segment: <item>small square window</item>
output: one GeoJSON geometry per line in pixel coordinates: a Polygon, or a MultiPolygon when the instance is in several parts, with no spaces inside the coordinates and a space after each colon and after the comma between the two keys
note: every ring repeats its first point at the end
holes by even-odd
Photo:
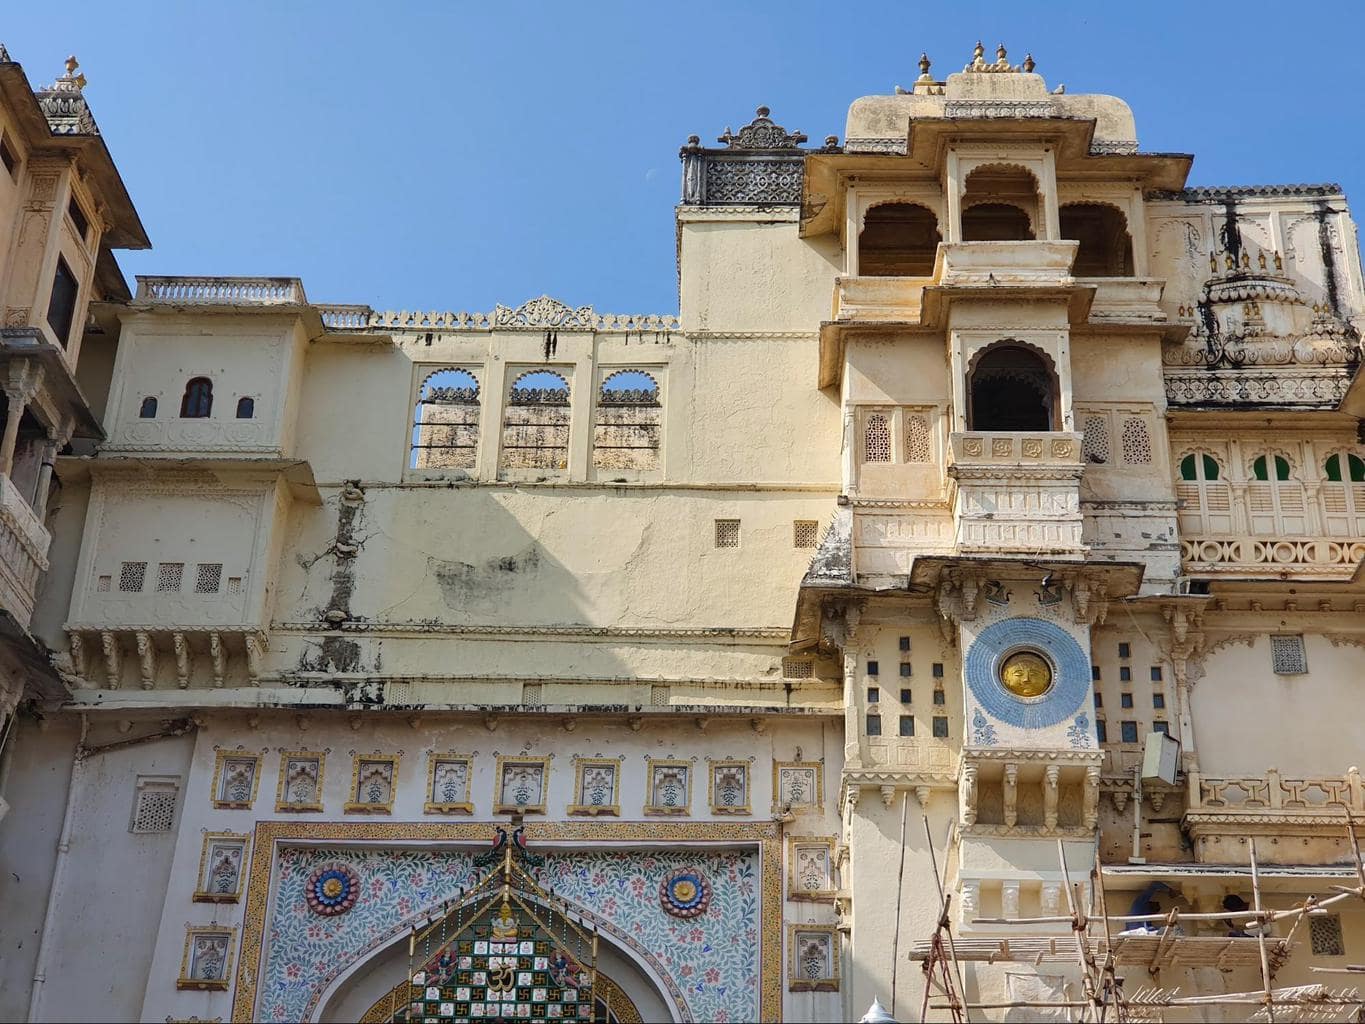
{"type": "Polygon", "coordinates": [[[791,657],[782,658],[782,670],[784,678],[813,678],[813,660],[809,658],[791,657]]]}
{"type": "Polygon", "coordinates": [[[147,562],[122,562],[119,578],[119,592],[141,593],[145,582],[147,562]]]}
{"type": "Polygon", "coordinates": [[[1150,666],[1150,679],[1154,682],[1159,682],[1163,680],[1162,666],[1150,666]]]}
{"type": "Polygon", "coordinates": [[[182,585],[184,573],[184,563],[159,563],[158,568],[156,586],[156,592],[179,592],[182,585]]]}
{"type": "Polygon", "coordinates": [[[1107,731],[1105,719],[1097,719],[1096,724],[1098,742],[1103,743],[1107,742],[1107,731]]]}
{"type": "Polygon", "coordinates": [[[932,720],[932,735],[937,738],[947,738],[949,734],[948,719],[943,716],[935,716],[932,720]]]}
{"type": "Polygon", "coordinates": [[[1294,675],[1308,673],[1303,637],[1299,635],[1271,635],[1270,640],[1273,671],[1281,675],[1294,675]]]}
{"type": "Polygon", "coordinates": [[[1168,734],[1169,730],[1168,723],[1162,720],[1157,720],[1152,723],[1153,731],[1157,733],[1168,734]]]}
{"type": "Polygon", "coordinates": [[[1154,693],[1152,697],[1152,705],[1154,709],[1164,709],[1166,705],[1165,702],[1164,694],[1158,693],[1154,693]]]}
{"type": "Polygon", "coordinates": [[[1092,681],[1101,681],[1101,670],[1099,665],[1092,665],[1092,681]]]}
{"type": "Polygon", "coordinates": [[[944,667],[942,663],[932,663],[931,670],[931,675],[933,678],[940,679],[944,677],[944,667]]]}
{"type": "Polygon", "coordinates": [[[915,735],[914,724],[914,717],[911,715],[901,715],[899,718],[899,735],[902,737],[912,737],[915,735]]]}
{"type": "Polygon", "coordinates": [[[881,727],[881,718],[879,714],[873,713],[869,713],[866,717],[866,734],[871,737],[879,736],[882,734],[881,727]]]}
{"type": "Polygon", "coordinates": [[[1120,682],[1131,682],[1131,668],[1128,666],[1121,666],[1119,670],[1119,676],[1120,682]]]}
{"type": "Polygon", "coordinates": [[[1131,656],[1131,650],[1129,642],[1120,642],[1118,645],[1118,657],[1125,660],[1131,656]]]}
{"type": "Polygon", "coordinates": [[[1136,744],[1138,741],[1138,730],[1136,721],[1121,721],[1121,742],[1128,744],[1136,744]]]}
{"type": "Polygon", "coordinates": [[[793,548],[803,549],[816,548],[818,540],[818,521],[810,520],[795,520],[793,524],[793,548]]]}
{"type": "Polygon", "coordinates": [[[1345,955],[1343,934],[1340,915],[1335,914],[1309,917],[1309,931],[1312,953],[1316,956],[1341,956],[1345,955]]]}
{"type": "Polygon", "coordinates": [[[867,690],[867,699],[868,703],[879,703],[880,692],[878,687],[869,687],[867,690]]]}
{"type": "Polygon", "coordinates": [[[911,650],[911,638],[908,636],[901,636],[899,639],[899,650],[903,652],[907,652],[911,650]]]}
{"type": "Polygon", "coordinates": [[[227,581],[227,593],[230,595],[235,595],[240,593],[242,588],[242,577],[229,577],[227,581]]]}
{"type": "Polygon", "coordinates": [[[110,592],[112,585],[112,575],[100,575],[97,580],[97,592],[110,592]]]}
{"type": "Polygon", "coordinates": [[[908,677],[912,676],[912,665],[908,662],[901,662],[899,665],[899,674],[903,677],[908,677]]]}
{"type": "Polygon", "coordinates": [[[1120,706],[1125,709],[1129,709],[1134,707],[1133,695],[1129,692],[1125,692],[1120,694],[1120,706]]]}
{"type": "Polygon", "coordinates": [[[946,693],[942,688],[934,690],[932,700],[934,705],[942,706],[946,704],[946,693]]]}
{"type": "Polygon", "coordinates": [[[1094,692],[1094,707],[1098,709],[1103,707],[1103,703],[1102,694],[1098,692],[1094,692]]]}
{"type": "Polygon", "coordinates": [[[738,548],[740,544],[740,519],[716,519],[714,523],[714,543],[716,548],[738,548]]]}
{"type": "Polygon", "coordinates": [[[867,674],[871,676],[875,676],[879,675],[879,662],[875,660],[869,660],[867,663],[867,674]]]}
{"type": "Polygon", "coordinates": [[[912,690],[909,688],[900,688],[900,703],[909,705],[908,704],[912,703],[912,690]]]}

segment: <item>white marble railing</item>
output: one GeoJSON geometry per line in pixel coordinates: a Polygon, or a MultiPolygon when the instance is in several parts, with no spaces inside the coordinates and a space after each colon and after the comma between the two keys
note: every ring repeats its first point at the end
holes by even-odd
{"type": "Polygon", "coordinates": [[[1340,816],[1348,809],[1357,813],[1365,811],[1365,793],[1360,772],[1354,767],[1341,777],[1284,778],[1276,769],[1271,769],[1263,776],[1217,778],[1195,776],[1191,778],[1192,811],[1281,811],[1297,813],[1318,812],[1340,816]]]}
{"type": "Polygon", "coordinates": [[[23,625],[27,626],[32,614],[36,589],[40,576],[48,567],[47,554],[51,538],[49,533],[35,515],[28,503],[7,476],[0,476],[0,604],[11,610],[23,625]]]}
{"type": "Polygon", "coordinates": [[[230,305],[249,306],[306,305],[307,301],[301,280],[296,278],[234,277],[169,277],[139,276],[135,301],[184,305],[230,305]]]}

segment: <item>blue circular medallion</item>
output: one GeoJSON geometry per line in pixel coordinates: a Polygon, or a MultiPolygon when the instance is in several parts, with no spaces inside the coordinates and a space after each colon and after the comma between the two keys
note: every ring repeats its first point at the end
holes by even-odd
{"type": "Polygon", "coordinates": [[[705,912],[710,900],[710,886],[702,873],[692,867],[675,872],[664,880],[660,889],[660,899],[664,910],[673,916],[684,918],[695,917],[705,912]]]}
{"type": "Polygon", "coordinates": [[[1070,634],[1055,624],[1041,619],[1024,617],[1002,620],[984,628],[967,651],[963,666],[965,682],[979,705],[999,721],[1025,729],[1047,728],[1071,719],[1089,697],[1091,678],[1089,660],[1081,646],[1070,634]],[[1017,696],[1001,683],[1001,671],[1006,661],[1021,652],[1039,654],[1052,668],[1052,682],[1047,691],[1035,697],[1017,696]]]}
{"type": "Polygon", "coordinates": [[[324,916],[332,916],[346,912],[354,905],[358,897],[358,880],[354,872],[342,865],[326,865],[314,871],[307,881],[305,895],[308,904],[313,911],[324,916]]]}

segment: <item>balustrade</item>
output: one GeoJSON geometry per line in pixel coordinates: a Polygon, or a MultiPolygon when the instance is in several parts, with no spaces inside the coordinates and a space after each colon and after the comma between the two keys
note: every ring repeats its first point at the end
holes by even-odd
{"type": "Polygon", "coordinates": [[[1214,777],[1190,776],[1191,811],[1290,813],[1296,815],[1320,813],[1326,816],[1341,816],[1347,809],[1357,814],[1365,810],[1365,789],[1358,769],[1352,768],[1342,777],[1285,778],[1275,769],[1269,769],[1264,776],[1214,777]]]}
{"type": "Polygon", "coordinates": [[[34,513],[28,502],[7,476],[0,475],[0,606],[11,610],[25,628],[31,619],[38,580],[48,566],[47,553],[51,538],[49,533],[34,513]]]}
{"type": "Polygon", "coordinates": [[[307,301],[301,280],[294,278],[239,277],[169,277],[139,276],[135,301],[181,305],[221,305],[244,306],[304,305],[307,301]]]}

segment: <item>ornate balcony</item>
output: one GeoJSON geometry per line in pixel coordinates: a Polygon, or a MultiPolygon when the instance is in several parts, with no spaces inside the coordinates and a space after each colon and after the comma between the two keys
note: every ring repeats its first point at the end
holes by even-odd
{"type": "Polygon", "coordinates": [[[1190,803],[1184,819],[1200,862],[1245,864],[1247,835],[1273,838],[1279,863],[1306,864],[1332,863],[1349,859],[1351,852],[1345,824],[1348,814],[1365,814],[1365,787],[1359,770],[1353,766],[1341,777],[1286,778],[1272,767],[1262,776],[1204,777],[1192,772],[1188,778],[1190,803]]]}
{"type": "Polygon", "coordinates": [[[41,575],[48,568],[47,555],[51,536],[30,507],[27,501],[7,476],[0,476],[0,606],[12,612],[17,620],[26,628],[31,620],[37,584],[41,575]]]}
{"type": "Polygon", "coordinates": [[[1350,581],[1365,556],[1365,541],[1291,536],[1257,538],[1251,537],[1204,537],[1196,536],[1181,540],[1182,573],[1192,576],[1248,576],[1258,578],[1277,576],[1311,577],[1316,579],[1350,581]]]}
{"type": "Polygon", "coordinates": [[[952,505],[956,527],[955,540],[958,551],[983,554],[1028,552],[1038,554],[1082,556],[1085,550],[1081,537],[1082,521],[1079,498],[1081,435],[1073,432],[993,432],[971,431],[950,434],[948,475],[955,483],[952,505]]]}

